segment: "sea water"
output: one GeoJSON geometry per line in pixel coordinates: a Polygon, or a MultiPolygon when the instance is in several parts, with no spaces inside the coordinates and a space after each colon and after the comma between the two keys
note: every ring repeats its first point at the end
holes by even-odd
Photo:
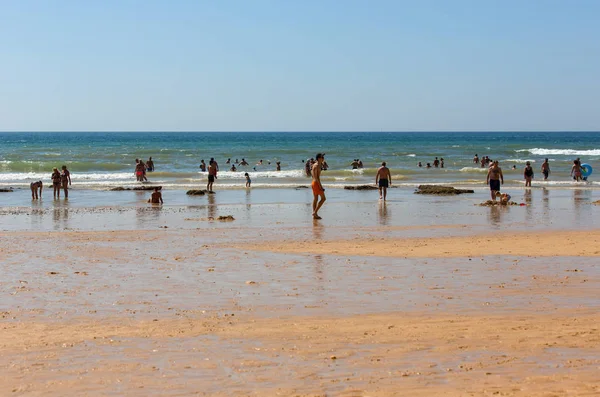
{"type": "Polygon", "coordinates": [[[198,132],[41,132],[15,133],[0,133],[0,187],[27,188],[30,182],[40,179],[49,184],[52,168],[66,165],[70,170],[74,188],[104,190],[120,186],[129,187],[137,185],[134,174],[135,160],[153,158],[156,171],[147,175],[150,184],[159,184],[165,189],[186,189],[206,186],[206,174],[199,170],[200,159],[207,163],[212,156],[218,161],[220,169],[215,189],[242,189],[245,185],[244,172],[250,173],[253,188],[292,188],[309,183],[310,179],[305,175],[304,161],[315,156],[317,152],[325,153],[329,169],[322,174],[324,186],[337,188],[374,182],[377,169],[384,160],[392,172],[394,185],[412,187],[424,183],[439,183],[460,186],[485,186],[486,169],[472,162],[475,154],[500,161],[507,185],[522,185],[524,162],[530,161],[536,173],[533,184],[559,188],[600,188],[594,173],[586,183],[575,183],[569,175],[573,160],[578,158],[594,167],[600,158],[600,133],[590,132],[349,132],[198,132]],[[544,158],[549,158],[551,169],[550,181],[543,182],[540,167],[544,158]],[[232,163],[243,158],[251,165],[238,167],[236,172],[230,171],[231,164],[225,164],[228,158],[232,163]],[[444,159],[444,168],[425,168],[426,163],[433,163],[435,157],[444,159]],[[358,158],[365,164],[363,169],[353,170],[349,163],[358,158]],[[281,161],[281,171],[276,171],[276,161],[281,161]]]}

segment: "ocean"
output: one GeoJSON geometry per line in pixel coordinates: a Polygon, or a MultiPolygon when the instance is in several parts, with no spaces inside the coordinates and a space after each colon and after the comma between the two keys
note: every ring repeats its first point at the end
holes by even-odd
{"type": "Polygon", "coordinates": [[[313,157],[319,152],[325,152],[329,169],[322,174],[325,187],[337,188],[374,182],[376,171],[382,161],[386,161],[392,172],[394,185],[412,187],[422,184],[444,184],[460,186],[481,186],[485,184],[486,170],[472,163],[475,154],[500,161],[507,185],[523,184],[523,169],[525,161],[531,161],[535,171],[534,184],[558,188],[600,188],[594,174],[585,182],[576,183],[569,176],[573,159],[578,158],[594,167],[600,158],[600,133],[594,132],[364,132],[246,132],[183,133],[177,132],[129,132],[125,133],[75,132],[43,132],[11,133],[0,133],[0,187],[27,188],[30,182],[41,179],[49,184],[52,168],[68,165],[75,189],[106,190],[116,187],[132,187],[138,185],[133,174],[136,158],[153,158],[156,171],[148,174],[149,183],[161,185],[165,189],[181,190],[205,186],[207,176],[199,170],[200,159],[207,161],[213,156],[218,162],[220,169],[215,189],[244,189],[244,172],[251,174],[253,188],[290,188],[308,184],[310,180],[305,176],[303,160],[313,157]],[[551,176],[548,182],[541,181],[540,165],[545,157],[550,158],[551,176]],[[229,157],[232,161],[245,159],[251,164],[232,173],[226,161],[229,157]],[[425,168],[426,163],[433,163],[434,157],[445,158],[445,168],[425,168]],[[354,158],[362,160],[364,169],[352,170],[350,164],[354,158]],[[275,161],[281,161],[281,171],[276,171],[275,161]],[[423,168],[416,167],[422,161],[423,168]]]}

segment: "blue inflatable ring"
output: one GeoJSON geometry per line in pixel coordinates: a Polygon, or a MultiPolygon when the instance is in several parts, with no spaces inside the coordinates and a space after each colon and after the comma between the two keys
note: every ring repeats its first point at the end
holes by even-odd
{"type": "Polygon", "coordinates": [[[585,164],[581,164],[582,174],[583,177],[585,178],[589,177],[592,173],[593,171],[592,167],[588,164],[584,163],[585,164]]]}

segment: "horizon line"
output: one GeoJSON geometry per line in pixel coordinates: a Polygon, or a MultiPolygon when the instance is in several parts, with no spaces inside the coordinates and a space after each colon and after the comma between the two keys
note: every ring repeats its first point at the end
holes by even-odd
{"type": "Polygon", "coordinates": [[[600,133],[600,130],[471,130],[377,130],[282,130],[72,130],[0,130],[0,133],[600,133]]]}

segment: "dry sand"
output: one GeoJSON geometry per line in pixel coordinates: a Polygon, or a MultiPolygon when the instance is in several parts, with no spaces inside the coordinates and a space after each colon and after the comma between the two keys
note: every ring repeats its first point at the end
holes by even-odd
{"type": "Polygon", "coordinates": [[[579,263],[567,255],[595,256],[600,231],[558,231],[539,234],[503,234],[433,238],[339,240],[314,242],[306,240],[268,243],[264,235],[252,244],[234,245],[226,234],[169,230],[134,232],[5,233],[0,236],[0,265],[5,277],[1,282],[0,387],[3,395],[136,395],[185,396],[190,395],[323,396],[600,396],[600,317],[596,292],[600,286],[600,272],[594,261],[582,257],[579,263]],[[425,294],[437,302],[406,306],[400,303],[406,296],[416,299],[425,294]],[[285,298],[306,309],[281,311],[278,306],[285,298]],[[373,309],[381,305],[392,308],[395,301],[398,309],[382,313],[373,309]],[[418,258],[427,258],[427,270],[418,273],[423,264],[418,258]],[[511,255],[505,259],[482,255],[511,255]]]}

